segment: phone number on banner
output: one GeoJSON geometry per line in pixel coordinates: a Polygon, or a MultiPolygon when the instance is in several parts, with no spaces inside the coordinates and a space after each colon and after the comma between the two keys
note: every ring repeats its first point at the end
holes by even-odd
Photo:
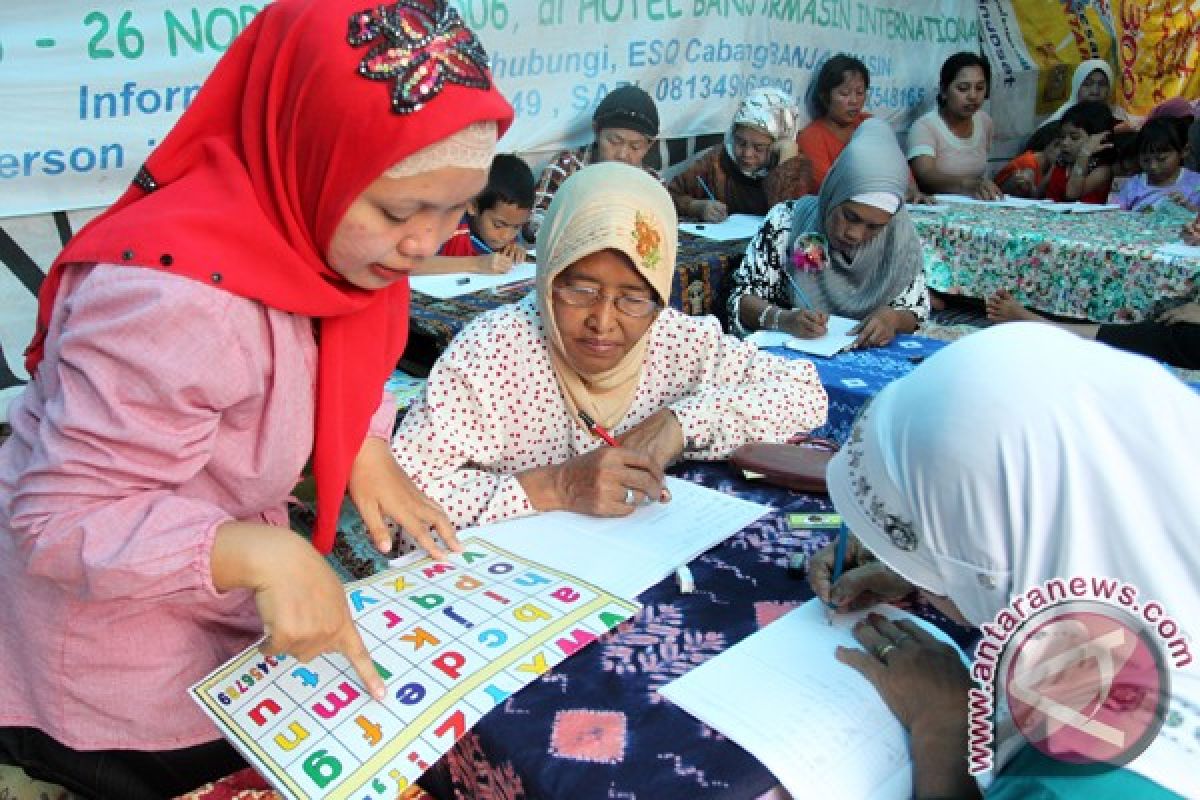
{"type": "Polygon", "coordinates": [[[918,107],[926,100],[926,89],[922,87],[880,87],[872,86],[868,91],[866,107],[875,109],[888,108],[904,109],[918,107]]]}
{"type": "Polygon", "coordinates": [[[657,102],[695,100],[713,97],[724,98],[734,98],[748,94],[758,88],[778,88],[791,96],[793,89],[792,79],[769,76],[747,75],[736,73],[715,76],[711,75],[692,75],[688,77],[674,76],[664,76],[655,83],[653,94],[657,102]]]}

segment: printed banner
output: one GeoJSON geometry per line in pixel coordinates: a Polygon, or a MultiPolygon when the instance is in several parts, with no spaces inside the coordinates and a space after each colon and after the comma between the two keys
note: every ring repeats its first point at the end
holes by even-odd
{"type": "MultiPolygon", "coordinates": [[[[637,82],[659,103],[664,138],[723,131],[738,102],[757,86],[776,86],[802,98],[818,63],[831,52],[845,51],[861,56],[873,74],[867,108],[904,130],[917,113],[932,105],[939,63],[954,51],[978,48],[979,23],[971,0],[454,0],[468,24],[477,31],[491,55],[496,80],[517,111],[517,120],[502,146],[519,153],[540,153],[589,140],[591,111],[606,92],[622,82],[637,82]]],[[[194,97],[201,82],[234,38],[266,3],[261,0],[196,0],[190,4],[153,0],[84,5],[27,0],[6,0],[0,7],[0,105],[7,115],[0,140],[0,217],[107,205],[124,189],[144,159],[194,97]]]]}
{"type": "Polygon", "coordinates": [[[1040,0],[978,0],[981,40],[1001,83],[1015,91],[995,93],[992,113],[997,122],[997,138],[1002,140],[1029,135],[1039,117],[1050,113],[1068,100],[1074,68],[1083,61],[1099,57],[1113,66],[1116,77],[1115,102],[1135,117],[1142,117],[1163,100],[1179,96],[1194,99],[1200,96],[1200,26],[1200,0],[1081,0],[1069,3],[1040,0]]]}

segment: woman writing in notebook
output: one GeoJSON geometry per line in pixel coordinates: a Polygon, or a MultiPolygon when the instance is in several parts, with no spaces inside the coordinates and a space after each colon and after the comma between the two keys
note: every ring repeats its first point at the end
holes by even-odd
{"type": "Polygon", "coordinates": [[[346,487],[381,548],[390,547],[385,514],[434,552],[457,545],[446,517],[398,469],[387,445],[395,409],[382,388],[404,346],[407,328],[408,276],[439,248],[484,183],[499,134],[511,119],[511,108],[492,86],[480,43],[443,1],[366,6],[357,0],[280,0],[267,6],[231,46],[191,105],[121,198],[68,244],[41,289],[38,336],[28,354],[32,382],[10,408],[11,435],[0,451],[0,603],[6,611],[0,639],[0,760],[87,797],[134,799],[175,796],[234,770],[242,761],[186,693],[187,687],[265,633],[261,651],[303,660],[340,651],[353,666],[362,685],[377,697],[383,686],[351,618],[340,581],[325,560],[346,487]],[[311,456],[319,516],[312,544],[289,530],[285,503],[311,456]]]}
{"type": "Polygon", "coordinates": [[[735,213],[762,215],[775,203],[810,193],[815,188],[808,159],[796,149],[799,109],[792,98],[778,89],[765,88],[754,91],[740,104],[722,143],[702,153],[682,172],[671,181],[668,188],[679,215],[709,222],[720,222],[735,213]]]}
{"type": "Polygon", "coordinates": [[[887,345],[899,332],[912,333],[929,315],[929,301],[924,279],[921,244],[903,203],[909,172],[891,129],[882,120],[864,120],[830,170],[817,195],[784,202],[774,207],[749,245],[742,263],[731,275],[732,286],[727,309],[733,330],[743,336],[755,330],[779,330],[805,339],[825,335],[830,313],[861,321],[853,330],[858,348],[887,345]]]}
{"type": "MultiPolygon", "coordinates": [[[[905,596],[915,587],[953,620],[985,628],[985,643],[1006,635],[1003,645],[978,649],[978,664],[989,653],[997,696],[995,779],[985,793],[988,798],[1068,797],[1200,797],[1200,666],[1189,654],[1185,662],[1168,642],[1196,641],[1191,610],[1200,606],[1195,533],[1200,507],[1191,477],[1200,471],[1200,398],[1159,364],[1042,325],[1016,324],[982,331],[950,346],[877,395],[828,469],[829,494],[854,536],[842,578],[830,586],[834,547],[826,548],[813,559],[809,577],[816,595],[842,609],[905,596]],[[1124,743],[1092,737],[1039,711],[1029,695],[1116,732],[1124,743]],[[1127,587],[1088,607],[1070,604],[1098,580],[1127,587]],[[1018,686],[1005,665],[1024,675],[1043,674],[1018,686]],[[1066,613],[1083,608],[1101,612],[1083,621],[1066,613]],[[1093,644],[1115,629],[1119,644],[1093,644]],[[1073,587],[1056,596],[1051,581],[1073,587]]],[[[857,625],[854,634],[866,650],[840,649],[837,656],[869,680],[911,735],[915,797],[971,797],[980,793],[967,768],[970,675],[956,653],[910,623],[895,624],[872,614],[857,625]]]]}
{"type": "Polygon", "coordinates": [[[536,291],[516,304],[491,311],[473,320],[454,340],[432,368],[423,398],[409,410],[393,438],[395,456],[421,489],[441,504],[459,528],[558,508],[602,516],[626,515],[644,502],[663,500],[663,469],[676,458],[722,459],[746,441],[782,441],[824,423],[827,400],[811,362],[777,358],[723,333],[712,317],[689,317],[667,306],[676,269],[677,219],[670,197],[660,184],[638,168],[606,162],[575,173],[556,193],[538,237],[536,291]],[[613,437],[616,447],[605,444],[602,429],[613,437]]]}

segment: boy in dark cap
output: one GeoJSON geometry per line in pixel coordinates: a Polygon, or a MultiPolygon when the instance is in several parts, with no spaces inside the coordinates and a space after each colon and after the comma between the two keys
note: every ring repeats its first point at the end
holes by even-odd
{"type": "Polygon", "coordinates": [[[594,142],[579,148],[560,152],[544,169],[537,184],[532,212],[523,230],[524,238],[530,242],[535,241],[538,229],[556,191],[568,177],[589,164],[610,161],[617,161],[642,168],[658,180],[659,176],[654,169],[644,165],[643,161],[659,132],[659,118],[657,109],[651,96],[642,89],[633,85],[622,85],[605,95],[593,114],[594,142]]]}

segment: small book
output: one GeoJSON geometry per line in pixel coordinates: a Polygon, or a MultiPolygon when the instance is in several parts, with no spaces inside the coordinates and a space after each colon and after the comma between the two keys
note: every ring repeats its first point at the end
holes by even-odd
{"type": "Polygon", "coordinates": [[[832,315],[828,319],[826,335],[818,338],[806,339],[792,336],[786,333],[777,331],[757,331],[746,337],[761,348],[778,347],[824,357],[830,357],[850,348],[857,339],[857,335],[852,335],[848,332],[860,324],[858,320],[832,315]]]}

